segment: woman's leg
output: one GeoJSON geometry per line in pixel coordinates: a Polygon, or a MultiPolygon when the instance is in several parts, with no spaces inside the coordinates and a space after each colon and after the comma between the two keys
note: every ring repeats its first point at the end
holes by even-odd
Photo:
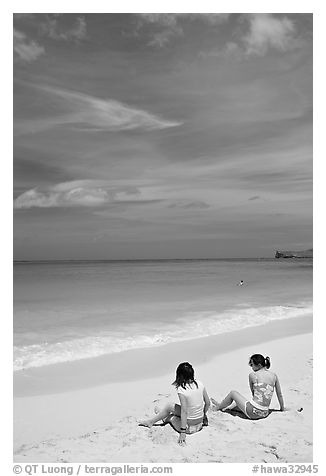
{"type": "Polygon", "coordinates": [[[168,417],[172,415],[180,416],[181,412],[180,411],[180,405],[171,403],[168,403],[164,408],[151,418],[147,420],[140,421],[139,424],[142,426],[152,427],[155,423],[161,420],[163,420],[163,421],[168,417]]]}
{"type": "Polygon", "coordinates": [[[235,402],[236,404],[242,412],[246,414],[246,405],[247,399],[238,392],[233,390],[224,398],[224,400],[223,401],[219,403],[215,400],[213,398],[211,399],[217,410],[222,410],[226,408],[232,404],[232,402],[235,402]]]}

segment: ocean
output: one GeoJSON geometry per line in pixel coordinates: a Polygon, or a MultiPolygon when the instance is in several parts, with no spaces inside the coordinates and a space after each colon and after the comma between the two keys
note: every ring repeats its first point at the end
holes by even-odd
{"type": "Polygon", "coordinates": [[[249,327],[254,327],[275,320],[296,318],[312,312],[312,260],[306,259],[230,259],[222,260],[109,261],[23,262],[14,264],[14,371],[93,357],[138,348],[163,345],[167,343],[226,333],[249,327]],[[244,281],[244,286],[237,286],[240,280],[244,281]]]}

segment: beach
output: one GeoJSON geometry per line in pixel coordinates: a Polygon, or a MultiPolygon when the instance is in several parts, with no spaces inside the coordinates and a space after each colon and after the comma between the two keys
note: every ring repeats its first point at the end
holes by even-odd
{"type": "MultiPolygon", "coordinates": [[[[45,367],[33,368],[14,373],[14,462],[138,462],[205,463],[212,462],[239,463],[262,462],[272,463],[293,462],[313,462],[312,412],[312,315],[275,322],[227,334],[169,344],[161,347],[153,347],[45,367]],[[195,368],[196,377],[204,383],[210,397],[220,400],[233,388],[249,398],[248,377],[248,356],[257,352],[271,356],[272,370],[278,374],[282,386],[286,412],[272,412],[265,420],[251,421],[229,413],[208,411],[209,426],[196,434],[187,436],[187,445],[181,448],[177,443],[177,433],[169,426],[155,426],[150,429],[138,426],[138,421],[151,415],[155,405],[163,405],[168,401],[177,401],[175,391],[171,385],[175,374],[175,368],[181,360],[189,360],[195,368]]],[[[274,394],[271,409],[278,410],[278,403],[274,394]]]]}
{"type": "Polygon", "coordinates": [[[13,189],[12,241],[4,248],[12,264],[13,279],[4,293],[11,303],[1,320],[12,328],[3,334],[7,344],[2,361],[13,382],[11,403],[2,409],[13,422],[13,431],[3,433],[15,464],[9,472],[35,474],[54,462],[48,474],[115,473],[114,463],[120,463],[121,472],[163,472],[160,463],[177,464],[186,471],[211,463],[223,463],[223,475],[230,463],[253,465],[249,473],[266,472],[261,464],[305,463],[287,472],[317,472],[318,443],[315,430],[321,428],[322,408],[318,403],[325,393],[314,388],[323,359],[314,354],[313,343],[325,318],[313,296],[313,17],[312,12],[206,12],[167,12],[165,3],[163,13],[137,12],[106,12],[13,13],[13,148],[13,166],[8,183],[13,189]],[[182,428],[188,420],[190,435],[179,435],[169,423],[150,424],[173,408],[182,415],[182,428]],[[209,401],[205,392],[217,404],[208,410],[208,425],[200,421],[209,401]],[[149,471],[132,467],[132,463],[159,463],[149,471]],[[232,399],[249,415],[224,408],[232,399]],[[270,364],[280,381],[285,403],[284,412],[278,379],[266,370],[270,364]],[[193,388],[194,378],[205,385],[193,388]],[[89,471],[80,463],[94,463],[89,471]]]}
{"type": "MultiPolygon", "coordinates": [[[[14,267],[14,461],[67,462],[231,462],[274,461],[285,462],[312,461],[312,260],[233,259],[229,260],[184,260],[129,262],[72,262],[18,263],[14,267]],[[287,410],[283,413],[273,411],[266,420],[249,421],[227,413],[209,411],[209,426],[198,433],[187,437],[187,446],[183,449],[177,444],[178,434],[169,426],[139,427],[137,423],[153,414],[154,406],[162,406],[169,401],[179,402],[173,383],[178,363],[188,361],[194,366],[196,378],[204,383],[209,396],[219,401],[231,390],[237,390],[249,399],[248,374],[248,358],[255,353],[271,356],[272,370],[279,375],[287,410]],[[237,286],[241,278],[245,281],[243,286],[237,286]]],[[[271,408],[279,409],[274,395],[271,408]]]]}

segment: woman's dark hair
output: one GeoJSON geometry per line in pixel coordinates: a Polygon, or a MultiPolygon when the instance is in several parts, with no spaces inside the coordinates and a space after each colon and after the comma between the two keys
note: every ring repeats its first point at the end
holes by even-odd
{"type": "Polygon", "coordinates": [[[249,362],[251,362],[256,365],[262,365],[260,366],[265,367],[268,369],[269,369],[271,364],[270,359],[268,356],[266,358],[264,357],[260,354],[255,354],[250,357],[249,362]]]}
{"type": "Polygon", "coordinates": [[[198,388],[198,385],[194,378],[194,370],[191,364],[187,362],[182,362],[184,363],[180,363],[176,370],[176,378],[172,385],[175,385],[176,389],[177,388],[181,386],[184,390],[185,389],[187,384],[189,384],[194,383],[198,388]]]}

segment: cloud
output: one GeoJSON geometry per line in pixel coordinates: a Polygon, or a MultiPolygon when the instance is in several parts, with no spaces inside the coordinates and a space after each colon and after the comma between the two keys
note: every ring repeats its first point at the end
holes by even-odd
{"type": "Polygon", "coordinates": [[[46,190],[41,191],[36,188],[27,191],[14,200],[14,209],[26,209],[34,207],[42,208],[63,207],[84,206],[89,207],[102,205],[112,200],[112,194],[100,186],[95,183],[91,184],[87,181],[74,181],[60,184],[50,187],[46,190]]]}
{"type": "Polygon", "coordinates": [[[78,43],[87,38],[87,26],[85,17],[81,15],[77,16],[76,15],[59,13],[49,14],[35,13],[37,14],[15,14],[14,16],[14,22],[19,25],[20,30],[26,27],[30,30],[29,31],[33,30],[35,35],[49,38],[56,41],[63,41],[67,42],[71,41],[78,43]]]}
{"type": "Polygon", "coordinates": [[[87,27],[85,18],[82,16],[77,17],[74,21],[73,25],[69,28],[64,27],[64,29],[60,24],[60,20],[61,14],[57,14],[53,15],[47,15],[45,21],[40,24],[40,32],[45,36],[54,40],[59,41],[67,41],[65,42],[73,41],[77,43],[83,40],[87,37],[87,27]]]}
{"type": "Polygon", "coordinates": [[[260,199],[260,196],[253,196],[251,197],[247,200],[252,201],[260,199]]]}
{"type": "MultiPolygon", "coordinates": [[[[73,25],[69,28],[61,26],[59,20],[62,14],[45,15],[45,20],[41,14],[14,14],[14,21],[20,28],[24,29],[24,26],[28,25],[29,29],[37,22],[37,31],[34,30],[34,34],[38,36],[45,36],[53,40],[60,41],[73,42],[78,43],[87,37],[87,27],[85,19],[82,15],[74,19],[73,25]],[[43,21],[39,21],[42,17],[43,21]]],[[[27,37],[27,35],[23,32],[14,28],[13,33],[13,43],[15,58],[17,60],[25,62],[32,62],[36,60],[45,53],[45,47],[38,42],[27,37]]]]}
{"type": "Polygon", "coordinates": [[[118,186],[110,181],[94,180],[77,180],[73,181],[60,183],[47,187],[30,189],[17,197],[14,201],[14,209],[47,208],[96,207],[100,207],[104,205],[124,206],[135,205],[144,205],[156,203],[163,201],[162,199],[152,198],[145,197],[137,187],[128,185],[118,186]]]}
{"type": "Polygon", "coordinates": [[[202,201],[196,200],[189,200],[183,199],[185,200],[178,200],[168,205],[168,208],[174,208],[193,209],[206,209],[211,207],[206,203],[202,201]]]}
{"type": "Polygon", "coordinates": [[[67,182],[63,182],[50,186],[36,187],[26,191],[17,197],[14,201],[14,209],[47,208],[90,207],[101,207],[104,205],[110,205],[110,207],[124,207],[163,204],[162,210],[170,208],[181,209],[206,209],[211,207],[207,203],[196,198],[176,198],[176,191],[172,188],[161,187],[145,181],[140,184],[140,187],[127,182],[118,184],[113,180],[95,180],[76,180],[67,182]]]}
{"type": "Polygon", "coordinates": [[[38,59],[42,55],[43,55],[45,51],[43,47],[36,42],[27,38],[25,34],[15,29],[13,31],[13,45],[15,57],[19,60],[25,62],[32,62],[38,59]]]}
{"type": "Polygon", "coordinates": [[[143,110],[134,108],[112,99],[102,99],[78,92],[47,86],[38,86],[39,91],[58,97],[63,100],[59,105],[64,111],[64,113],[46,118],[24,121],[15,121],[15,133],[19,135],[38,132],[62,125],[70,124],[77,129],[101,131],[115,131],[141,129],[142,130],[156,130],[179,126],[183,122],[171,121],[167,120],[143,110]]]}
{"type": "Polygon", "coordinates": [[[211,57],[232,58],[238,60],[247,58],[251,56],[263,56],[271,49],[283,52],[297,48],[303,45],[304,41],[298,38],[295,24],[292,20],[285,16],[281,18],[265,13],[259,14],[243,14],[238,17],[239,29],[234,35],[233,39],[220,46],[214,48],[210,51],[199,52],[201,57],[211,57]],[[238,33],[242,30],[241,34],[238,33]]]}
{"type": "Polygon", "coordinates": [[[151,33],[151,38],[148,44],[149,46],[160,47],[164,46],[174,37],[183,36],[183,30],[178,24],[177,18],[177,14],[153,13],[138,14],[140,20],[141,20],[138,24],[138,28],[142,28],[144,25],[149,24],[156,26],[159,30],[151,33]]]}
{"type": "Polygon", "coordinates": [[[218,25],[227,21],[229,17],[229,14],[223,13],[212,13],[208,14],[202,13],[141,13],[137,15],[139,20],[137,27],[137,30],[141,29],[146,26],[151,25],[154,29],[149,34],[151,38],[148,44],[149,46],[160,47],[164,47],[174,38],[180,37],[184,35],[183,23],[187,21],[188,22],[200,21],[212,26],[218,25]]]}
{"type": "Polygon", "coordinates": [[[158,33],[153,35],[153,38],[149,41],[148,45],[150,46],[159,47],[163,47],[170,42],[171,38],[178,36],[182,36],[183,35],[183,31],[180,27],[176,27],[174,28],[168,29],[164,29],[164,30],[158,33]]]}
{"type": "Polygon", "coordinates": [[[275,17],[270,14],[263,13],[261,14],[250,14],[245,16],[249,22],[249,32],[242,38],[246,51],[247,55],[264,55],[270,47],[279,51],[286,51],[295,47],[299,43],[294,39],[295,31],[295,27],[293,22],[289,18],[285,17],[279,18],[275,17]]]}

